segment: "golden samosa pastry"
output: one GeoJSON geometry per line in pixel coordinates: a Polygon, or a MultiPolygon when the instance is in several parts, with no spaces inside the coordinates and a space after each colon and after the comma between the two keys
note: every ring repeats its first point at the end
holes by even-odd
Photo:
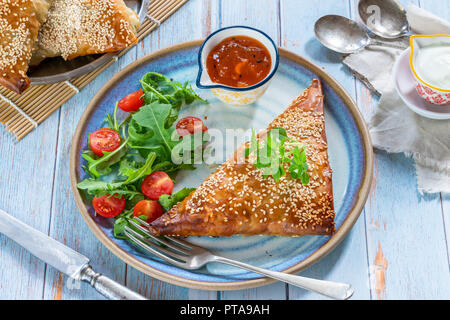
{"type": "Polygon", "coordinates": [[[272,176],[263,177],[263,169],[256,169],[250,155],[242,161],[237,161],[240,153],[250,146],[248,142],[239,148],[232,157],[223,164],[202,183],[200,187],[162,216],[150,223],[150,231],[156,235],[189,236],[229,236],[237,234],[248,235],[291,236],[314,235],[330,235],[335,231],[334,222],[335,213],[333,204],[332,181],[332,171],[329,164],[325,129],[323,96],[320,80],[314,79],[310,87],[305,90],[302,95],[295,99],[285,111],[271,122],[266,131],[258,136],[260,143],[269,130],[279,127],[286,129],[288,137],[306,145],[306,159],[310,181],[305,185],[298,179],[292,178],[289,171],[276,182],[272,176]]]}
{"type": "Polygon", "coordinates": [[[26,90],[30,85],[30,81],[27,75],[30,60],[32,56],[33,49],[37,40],[39,28],[46,20],[51,0],[0,0],[0,84],[9,89],[19,94],[26,90]]]}
{"type": "Polygon", "coordinates": [[[30,65],[36,65],[46,58],[61,56],[66,60],[70,60],[80,56],[118,51],[128,47],[138,42],[137,35],[137,30],[139,26],[139,19],[137,13],[126,6],[123,0],[53,0],[48,16],[47,22],[41,27],[33,56],[30,65]]]}

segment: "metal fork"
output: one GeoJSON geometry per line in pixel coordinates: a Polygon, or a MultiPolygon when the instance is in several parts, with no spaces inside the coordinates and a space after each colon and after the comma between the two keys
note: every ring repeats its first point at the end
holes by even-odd
{"type": "Polygon", "coordinates": [[[125,233],[136,245],[162,259],[178,267],[193,270],[198,269],[211,262],[218,262],[246,269],[266,276],[307,290],[313,291],[331,298],[344,300],[350,298],[354,292],[350,284],[320,280],[268,270],[230,259],[214,254],[206,249],[192,244],[182,240],[167,236],[163,237],[154,237],[148,230],[149,224],[142,220],[135,218],[139,223],[132,220],[130,222],[139,232],[129,227],[125,227],[125,233]]]}

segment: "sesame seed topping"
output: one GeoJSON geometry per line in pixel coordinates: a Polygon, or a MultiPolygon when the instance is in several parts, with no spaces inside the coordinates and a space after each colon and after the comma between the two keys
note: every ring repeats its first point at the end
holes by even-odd
{"type": "Polygon", "coordinates": [[[37,38],[39,28],[41,23],[40,19],[45,17],[46,5],[46,1],[40,1],[41,4],[38,8],[34,1],[24,0],[0,0],[0,72],[2,76],[0,83],[19,93],[28,87],[29,81],[26,73],[28,69],[28,63],[31,57],[33,48],[37,38]]]}
{"type": "Polygon", "coordinates": [[[137,42],[136,34],[139,23],[136,13],[126,7],[123,0],[53,0],[49,12],[47,22],[40,28],[37,45],[38,49],[34,55],[32,65],[36,64],[46,57],[62,56],[65,60],[84,55],[117,51],[137,42]]]}

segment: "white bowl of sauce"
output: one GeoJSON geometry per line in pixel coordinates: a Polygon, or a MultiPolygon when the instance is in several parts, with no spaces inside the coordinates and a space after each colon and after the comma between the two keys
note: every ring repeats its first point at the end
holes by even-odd
{"type": "Polygon", "coordinates": [[[279,55],[277,47],[272,39],[262,31],[246,26],[232,26],[217,30],[206,38],[199,51],[198,61],[199,65],[199,71],[196,83],[197,87],[211,90],[220,100],[228,104],[237,105],[246,105],[254,102],[263,95],[278,67],[279,61],[279,55]]]}
{"type": "Polygon", "coordinates": [[[416,81],[416,90],[421,97],[430,103],[437,105],[446,105],[450,104],[450,35],[414,35],[410,37],[411,48],[410,61],[411,69],[416,81]]]}

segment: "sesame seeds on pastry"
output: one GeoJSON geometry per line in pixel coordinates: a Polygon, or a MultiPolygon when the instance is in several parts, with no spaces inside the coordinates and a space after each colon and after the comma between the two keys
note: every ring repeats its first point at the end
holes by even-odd
{"type": "Polygon", "coordinates": [[[37,0],[0,0],[0,84],[20,94],[29,87],[30,81],[27,75],[28,68],[34,45],[37,39],[38,31],[41,24],[45,19],[49,5],[49,1],[37,0]]]}
{"type": "Polygon", "coordinates": [[[39,32],[37,49],[32,59],[32,65],[36,65],[45,58],[60,56],[67,60],[86,55],[118,51],[131,45],[137,43],[137,30],[139,23],[136,13],[128,8],[122,0],[54,0],[49,12],[48,19],[39,32]]]}

